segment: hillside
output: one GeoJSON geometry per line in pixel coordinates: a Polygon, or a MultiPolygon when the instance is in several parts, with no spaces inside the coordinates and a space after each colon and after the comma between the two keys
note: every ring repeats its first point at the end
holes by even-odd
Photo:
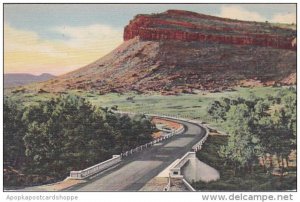
{"type": "Polygon", "coordinates": [[[102,93],[136,91],[141,92],[158,91],[164,93],[185,92],[189,93],[195,90],[222,90],[236,86],[267,85],[296,84],[296,34],[295,30],[277,27],[271,25],[267,23],[249,22],[227,19],[184,11],[171,10],[163,13],[150,15],[138,15],[124,28],[124,43],[106,56],[84,67],[36,86],[37,89],[43,89],[47,91],[56,92],[74,89],[93,90],[102,93]]]}
{"type": "Polygon", "coordinates": [[[7,73],[9,74],[4,74],[4,88],[19,86],[36,82],[39,82],[46,81],[55,77],[56,76],[54,76],[50,74],[44,73],[40,75],[35,76],[37,75],[18,73],[7,73]]]}

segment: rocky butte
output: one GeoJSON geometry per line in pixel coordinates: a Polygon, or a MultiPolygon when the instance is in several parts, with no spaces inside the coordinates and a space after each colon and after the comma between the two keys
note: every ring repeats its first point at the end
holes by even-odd
{"type": "Polygon", "coordinates": [[[228,89],[236,86],[281,85],[294,85],[296,81],[296,30],[287,28],[283,25],[264,22],[243,21],[210,16],[192,12],[177,10],[169,10],[162,13],[147,15],[137,15],[124,29],[124,43],[107,55],[90,64],[69,73],[35,86],[38,91],[62,92],[75,89],[82,90],[92,90],[100,93],[133,91],[142,92],[158,91],[164,94],[185,93],[192,93],[198,90],[208,90],[212,91],[228,89]]]}
{"type": "Polygon", "coordinates": [[[126,41],[138,36],[144,40],[168,40],[191,41],[209,41],[227,44],[248,45],[253,45],[277,48],[285,49],[296,50],[296,45],[293,41],[296,37],[296,32],[288,29],[270,26],[268,23],[248,22],[222,18],[185,11],[177,10],[169,10],[164,13],[149,15],[138,15],[124,28],[124,40],[126,41]]]}

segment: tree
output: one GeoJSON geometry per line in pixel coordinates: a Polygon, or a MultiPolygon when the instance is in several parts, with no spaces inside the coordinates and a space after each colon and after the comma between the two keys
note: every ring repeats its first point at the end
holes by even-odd
{"type": "Polygon", "coordinates": [[[283,160],[284,158],[288,164],[288,157],[292,149],[296,149],[296,92],[292,89],[283,89],[272,99],[277,101],[269,103],[269,107],[265,109],[262,116],[258,119],[257,124],[257,134],[259,134],[261,141],[264,146],[264,153],[273,155],[277,155],[278,163],[282,169],[280,170],[282,175],[284,171],[284,167],[283,160]]]}
{"type": "Polygon", "coordinates": [[[227,98],[222,98],[221,100],[217,100],[212,103],[208,108],[208,113],[211,117],[215,119],[216,123],[218,120],[222,121],[226,121],[226,112],[229,110],[230,106],[230,100],[227,98]]]}
{"type": "Polygon", "coordinates": [[[276,155],[281,169],[281,175],[284,171],[284,158],[288,163],[288,157],[293,149],[296,149],[296,92],[294,88],[290,88],[288,89],[282,89],[274,96],[268,96],[268,99],[258,98],[253,96],[249,99],[238,98],[230,101],[229,100],[230,106],[218,105],[218,109],[214,111],[225,112],[225,118],[221,118],[224,122],[227,131],[230,136],[227,145],[221,148],[219,153],[221,157],[227,159],[227,163],[232,164],[237,168],[242,168],[249,167],[258,157],[262,157],[265,161],[266,157],[276,155]]]}
{"type": "Polygon", "coordinates": [[[239,104],[235,106],[232,106],[226,115],[227,125],[227,131],[230,135],[228,139],[228,143],[226,146],[222,146],[219,152],[219,155],[227,160],[231,164],[235,167],[235,171],[240,170],[244,168],[251,172],[253,164],[257,158],[256,157],[260,154],[261,150],[259,142],[259,138],[254,134],[252,132],[252,128],[251,128],[253,121],[253,111],[245,104],[239,104]]]}
{"type": "Polygon", "coordinates": [[[24,134],[25,135],[26,131],[26,127],[22,121],[23,109],[21,109],[11,100],[7,98],[4,99],[3,114],[3,142],[4,162],[8,164],[16,167],[20,167],[24,162],[26,157],[25,156],[25,149],[23,139],[24,134]]]}
{"type": "Polygon", "coordinates": [[[153,132],[154,127],[149,119],[144,115],[137,115],[133,117],[132,122],[132,130],[134,135],[135,133],[137,145],[141,145],[149,142],[152,140],[152,136],[148,136],[153,132]]]}
{"type": "Polygon", "coordinates": [[[281,176],[283,175],[284,169],[284,160],[285,158],[288,162],[288,157],[291,151],[295,146],[294,144],[295,140],[295,134],[293,133],[293,129],[289,127],[290,125],[291,120],[289,116],[287,116],[287,114],[284,108],[280,108],[282,109],[276,110],[271,114],[272,123],[273,141],[273,150],[277,156],[278,162],[281,168],[281,176]],[[281,161],[281,166],[280,164],[281,161]]]}
{"type": "Polygon", "coordinates": [[[62,176],[71,170],[81,169],[88,166],[108,158],[112,154],[109,150],[113,143],[109,142],[114,138],[110,127],[106,126],[104,120],[101,115],[95,113],[95,108],[84,99],[76,96],[67,95],[41,103],[37,106],[29,107],[23,117],[28,126],[28,130],[24,138],[26,150],[26,154],[31,160],[32,165],[31,168],[33,172],[38,173],[50,172],[54,176],[62,176]],[[40,116],[35,116],[38,112],[40,116]]]}
{"type": "Polygon", "coordinates": [[[25,154],[30,161],[27,166],[29,172],[38,174],[42,174],[46,173],[59,178],[65,176],[70,170],[80,170],[105,160],[116,154],[145,143],[151,140],[152,125],[149,119],[143,116],[130,118],[128,115],[122,115],[115,113],[110,108],[104,108],[98,109],[92,105],[83,98],[71,95],[65,95],[43,102],[33,106],[29,106],[24,113],[22,120],[28,127],[25,135],[23,139],[26,150],[25,154]]]}

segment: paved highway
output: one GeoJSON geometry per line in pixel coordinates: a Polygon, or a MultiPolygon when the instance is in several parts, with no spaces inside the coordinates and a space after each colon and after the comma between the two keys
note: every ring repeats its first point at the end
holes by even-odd
{"type": "Polygon", "coordinates": [[[175,160],[182,157],[187,152],[191,150],[192,146],[205,136],[205,130],[198,125],[189,123],[184,121],[176,121],[177,122],[183,124],[186,130],[183,134],[176,135],[141,152],[136,153],[131,156],[125,158],[121,163],[111,170],[90,178],[84,183],[78,185],[68,190],[79,191],[137,191],[145,185],[150,180],[157,175],[167,167],[175,160]]]}

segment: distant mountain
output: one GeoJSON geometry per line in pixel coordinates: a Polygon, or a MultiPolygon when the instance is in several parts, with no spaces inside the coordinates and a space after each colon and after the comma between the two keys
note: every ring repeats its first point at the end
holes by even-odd
{"type": "Polygon", "coordinates": [[[36,82],[39,82],[46,81],[55,77],[56,76],[46,73],[44,73],[40,75],[36,76],[36,75],[21,73],[10,73],[8,74],[4,74],[4,87],[6,88],[10,87],[19,86],[36,82]]]}
{"type": "Polygon", "coordinates": [[[162,13],[147,15],[138,15],[124,28],[124,43],[104,57],[99,59],[94,62],[72,72],[35,86],[37,90],[41,89],[51,92],[60,92],[77,89],[98,91],[100,93],[137,91],[141,93],[155,91],[163,94],[178,93],[191,93],[201,90],[220,91],[237,86],[261,86],[294,85],[296,81],[296,29],[282,28],[267,22],[243,21],[205,15],[186,11],[170,10],[162,13]]]}

